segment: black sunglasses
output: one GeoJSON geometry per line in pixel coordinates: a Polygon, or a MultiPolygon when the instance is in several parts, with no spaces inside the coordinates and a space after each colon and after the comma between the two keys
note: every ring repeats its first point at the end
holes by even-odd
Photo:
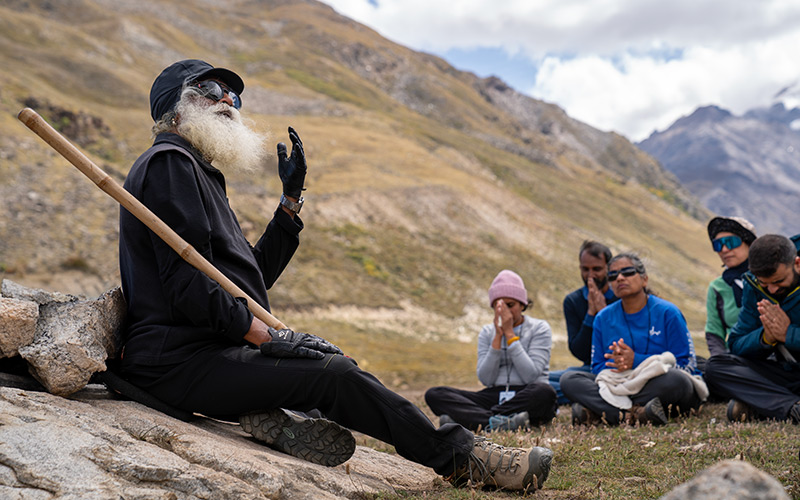
{"type": "Polygon", "coordinates": [[[742,239],[738,236],[728,236],[722,237],[712,240],[712,247],[715,252],[720,252],[724,246],[731,250],[738,247],[743,243],[742,239]]]}
{"type": "Polygon", "coordinates": [[[608,281],[612,282],[616,280],[621,273],[624,277],[631,277],[639,273],[638,272],[635,267],[631,266],[616,270],[608,271],[607,275],[608,281]]]}
{"type": "Polygon", "coordinates": [[[193,86],[199,89],[204,97],[210,98],[216,101],[220,101],[224,96],[225,94],[229,95],[233,103],[233,107],[237,110],[241,108],[241,98],[232,90],[223,84],[213,80],[206,80],[193,83],[193,86]]]}

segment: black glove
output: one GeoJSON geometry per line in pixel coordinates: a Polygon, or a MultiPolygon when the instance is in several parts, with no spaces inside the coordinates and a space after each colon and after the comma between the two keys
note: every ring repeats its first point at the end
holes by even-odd
{"type": "Polygon", "coordinates": [[[277,147],[279,175],[283,185],[283,193],[287,196],[296,198],[300,198],[303,189],[307,168],[305,156],[302,143],[296,131],[292,127],[288,127],[288,131],[292,146],[291,155],[287,158],[285,142],[278,143],[277,147]]]}
{"type": "Polygon", "coordinates": [[[266,356],[281,358],[301,358],[320,359],[324,358],[325,353],[338,354],[342,354],[342,351],[336,346],[316,336],[310,334],[299,332],[295,332],[289,329],[276,330],[270,327],[269,332],[272,336],[272,341],[260,344],[261,353],[266,356]]]}

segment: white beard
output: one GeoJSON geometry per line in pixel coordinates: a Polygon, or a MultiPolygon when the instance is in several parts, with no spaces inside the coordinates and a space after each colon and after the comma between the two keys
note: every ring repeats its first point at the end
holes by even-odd
{"type": "Polygon", "coordinates": [[[184,93],[176,108],[179,118],[177,132],[188,141],[214,166],[224,172],[237,171],[250,173],[262,169],[267,155],[265,144],[268,139],[267,134],[259,134],[253,131],[244,123],[238,110],[222,102],[209,105],[194,95],[184,93]]]}

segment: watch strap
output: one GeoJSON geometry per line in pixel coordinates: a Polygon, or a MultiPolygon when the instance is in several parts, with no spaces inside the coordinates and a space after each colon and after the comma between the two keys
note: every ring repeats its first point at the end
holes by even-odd
{"type": "Polygon", "coordinates": [[[282,193],[280,200],[280,204],[295,214],[299,214],[304,202],[304,198],[301,196],[298,201],[299,202],[294,202],[290,200],[282,193]]]}

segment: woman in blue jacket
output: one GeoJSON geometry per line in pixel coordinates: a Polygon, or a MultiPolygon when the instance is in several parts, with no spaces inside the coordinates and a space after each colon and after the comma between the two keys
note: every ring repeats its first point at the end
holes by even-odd
{"type": "Polygon", "coordinates": [[[574,372],[566,374],[561,380],[563,392],[574,403],[572,409],[573,425],[596,423],[602,419],[610,425],[618,425],[622,419],[664,425],[671,410],[685,412],[697,407],[700,402],[691,374],[696,373],[696,360],[693,343],[683,315],[675,305],[651,294],[647,287],[648,278],[644,264],[636,254],[622,253],[609,261],[608,279],[615,294],[620,300],[600,311],[594,320],[592,350],[592,373],[574,372]],[[624,397],[629,403],[620,403],[616,390],[605,390],[613,384],[623,384],[632,391],[641,386],[636,392],[624,397]],[[663,356],[650,360],[653,355],[662,355],[668,352],[673,356],[663,356]],[[601,379],[605,385],[604,391],[598,383],[601,379]]]}

